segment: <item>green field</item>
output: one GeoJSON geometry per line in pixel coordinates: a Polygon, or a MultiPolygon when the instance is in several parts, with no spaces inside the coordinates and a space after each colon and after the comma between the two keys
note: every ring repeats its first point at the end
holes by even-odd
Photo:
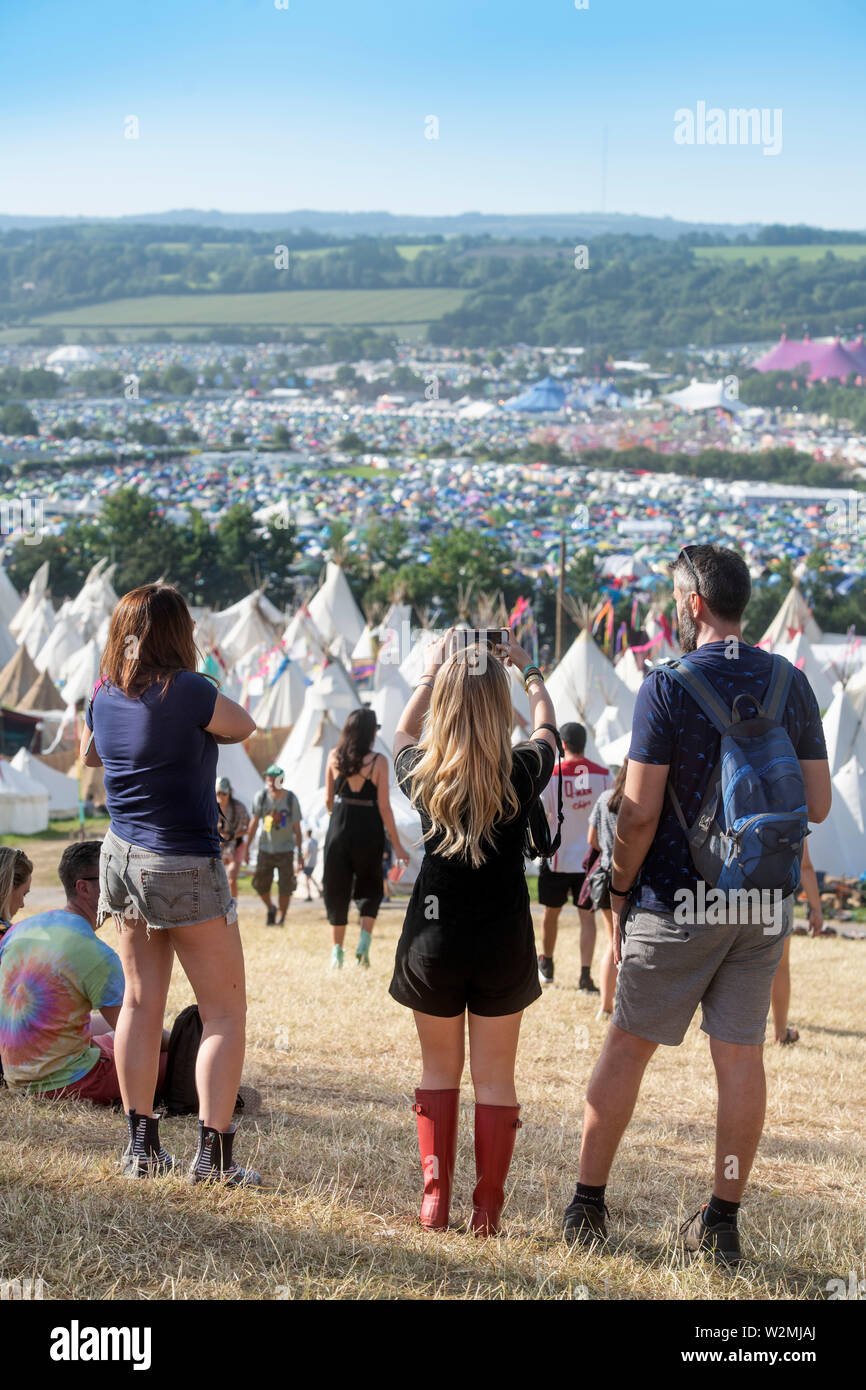
{"type": "Polygon", "coordinates": [[[742,261],[750,264],[763,261],[778,262],[788,259],[794,259],[806,263],[816,262],[828,253],[845,260],[857,260],[866,257],[866,244],[841,244],[837,245],[817,244],[798,245],[767,245],[694,247],[696,257],[726,262],[742,261]]]}
{"type": "Polygon", "coordinates": [[[34,319],[33,324],[77,328],[100,327],[196,327],[226,325],[357,325],[384,326],[427,323],[460,306],[464,296],[464,290],[434,288],[430,289],[354,290],[315,290],[244,294],[168,295],[118,299],[100,304],[49,313],[34,319]]]}

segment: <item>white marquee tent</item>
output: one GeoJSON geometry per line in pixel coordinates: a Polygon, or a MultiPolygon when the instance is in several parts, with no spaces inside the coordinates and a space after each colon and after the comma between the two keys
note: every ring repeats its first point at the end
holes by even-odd
{"type": "Polygon", "coordinates": [[[48,828],[50,797],[46,788],[5,759],[0,759],[0,834],[33,835],[48,828]]]}
{"type": "Polygon", "coordinates": [[[76,816],[78,812],[78,795],[77,782],[65,774],[60,772],[26,750],[22,748],[15,755],[11,761],[11,766],[24,774],[45,789],[49,797],[49,813],[52,818],[57,819],[76,816]]]}

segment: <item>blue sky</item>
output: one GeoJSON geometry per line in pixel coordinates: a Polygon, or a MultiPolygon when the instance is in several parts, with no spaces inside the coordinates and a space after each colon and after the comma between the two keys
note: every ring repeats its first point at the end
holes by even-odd
{"type": "Polygon", "coordinates": [[[711,221],[807,221],[835,227],[866,228],[866,0],[604,0],[578,11],[571,0],[289,0],[286,11],[269,0],[9,0],[0,6],[0,212],[115,215],[189,207],[247,211],[317,208],[415,213],[619,211],[711,221]],[[764,156],[759,146],[677,145],[673,136],[676,109],[712,106],[782,109],[783,144],[778,156],[764,156]],[[124,120],[138,117],[139,139],[124,139],[124,120]],[[425,117],[438,117],[439,139],[425,139],[425,117]],[[601,176],[606,131],[607,177],[601,176]]]}

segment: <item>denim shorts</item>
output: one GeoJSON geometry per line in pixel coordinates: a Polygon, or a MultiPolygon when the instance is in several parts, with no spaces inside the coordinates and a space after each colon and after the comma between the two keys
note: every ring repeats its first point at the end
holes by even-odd
{"type": "Polygon", "coordinates": [[[165,855],[124,841],[109,829],[102,843],[99,870],[100,893],[97,914],[97,927],[108,917],[114,917],[119,930],[126,924],[142,918],[149,930],[194,925],[223,916],[228,924],[237,922],[237,909],[221,859],[194,855],[165,855]]]}

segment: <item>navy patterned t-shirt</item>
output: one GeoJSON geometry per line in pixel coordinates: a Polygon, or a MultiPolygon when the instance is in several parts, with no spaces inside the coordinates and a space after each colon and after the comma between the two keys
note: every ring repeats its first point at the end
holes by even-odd
{"type": "MultiPolygon", "coordinates": [[[[636,762],[670,766],[670,775],[688,826],[694,823],[713,769],[719,759],[721,738],[714,725],[663,666],[649,672],[637,695],[629,757],[636,762]]],[[[637,907],[652,911],[674,911],[676,890],[686,888],[696,891],[698,878],[685,837],[669,797],[666,793],[657,830],[641,870],[634,900],[637,907]]],[[[688,657],[729,708],[738,694],[750,693],[761,701],[769,688],[772,657],[760,649],[739,641],[736,659],[725,653],[733,650],[725,640],[704,644],[688,657]]],[[[822,760],[828,757],[817,700],[803,671],[795,671],[782,721],[800,761],[822,760]]]]}

